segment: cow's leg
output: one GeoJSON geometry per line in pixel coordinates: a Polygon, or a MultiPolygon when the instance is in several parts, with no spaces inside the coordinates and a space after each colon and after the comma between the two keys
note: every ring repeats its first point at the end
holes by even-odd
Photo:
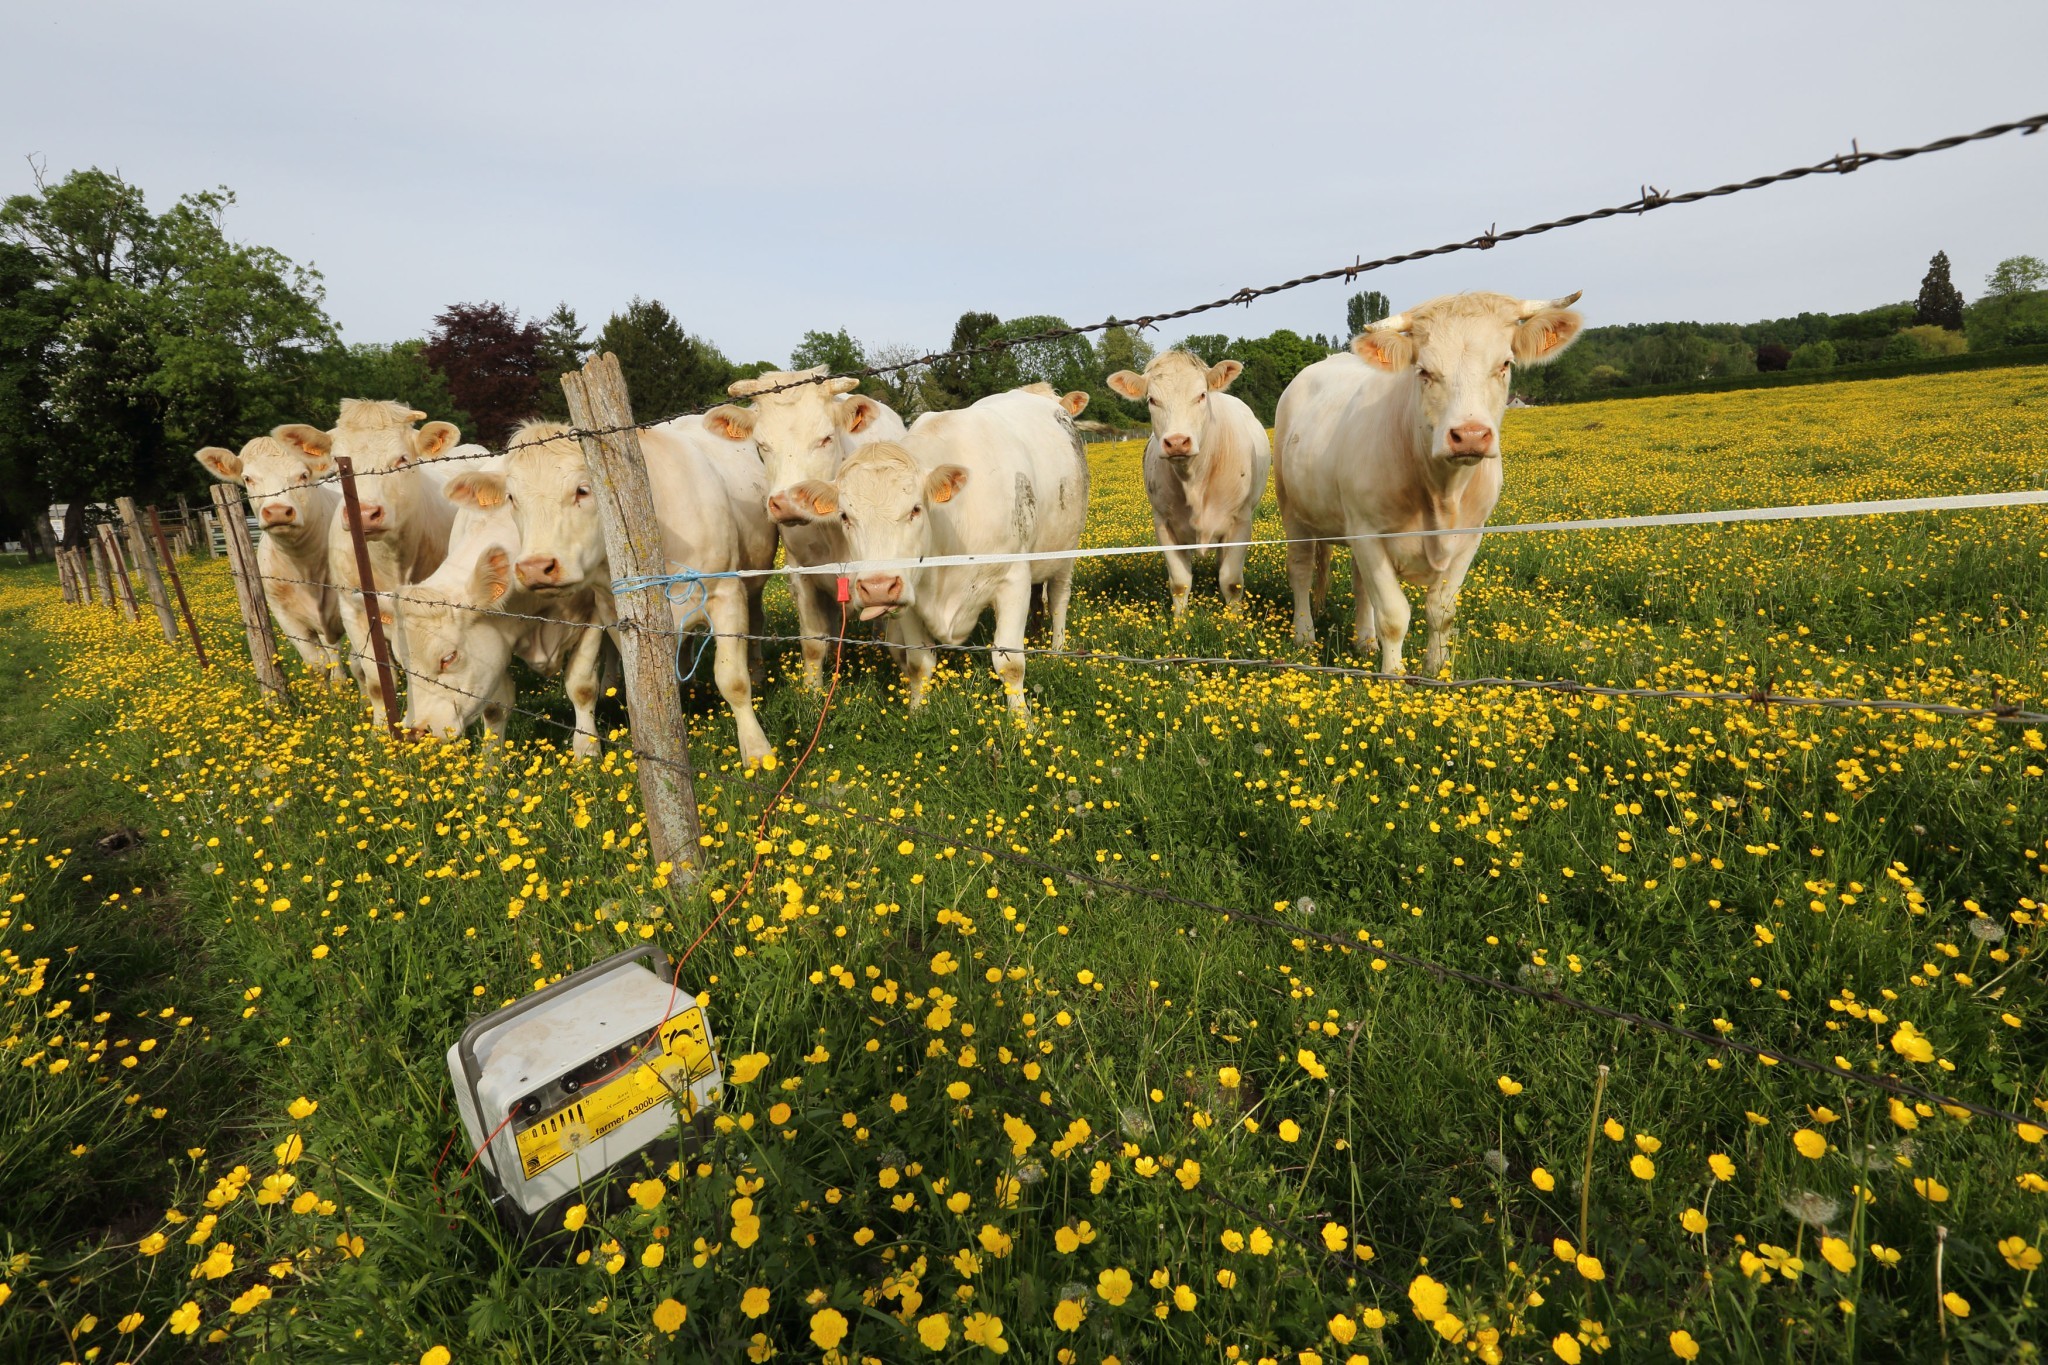
{"type": "Polygon", "coordinates": [[[1176,621],[1184,616],[1188,608],[1192,582],[1190,558],[1186,550],[1179,547],[1193,542],[1192,528],[1176,528],[1162,515],[1155,511],[1155,534],[1157,542],[1163,547],[1162,555],[1168,578],[1172,615],[1176,621]]]}
{"type": "Polygon", "coordinates": [[[600,660],[605,632],[594,627],[578,630],[576,641],[564,671],[565,689],[574,710],[576,728],[571,751],[577,757],[596,757],[601,750],[595,713],[596,702],[600,692],[599,680],[600,660]]]}
{"type": "Polygon", "coordinates": [[[1334,547],[1333,543],[1325,541],[1314,544],[1314,582],[1312,592],[1312,608],[1319,613],[1326,609],[1330,585],[1334,547]]]}
{"type": "Polygon", "coordinates": [[[935,670],[936,656],[923,623],[914,611],[901,611],[893,617],[894,632],[902,647],[899,653],[903,684],[909,706],[914,709],[923,705],[926,685],[935,670]]]}
{"type": "Polygon", "coordinates": [[[1358,574],[1361,567],[1364,590],[1359,610],[1360,619],[1370,620],[1375,627],[1380,646],[1380,671],[1389,674],[1402,673],[1402,646],[1410,623],[1411,609],[1385,541],[1370,537],[1358,537],[1349,542],[1358,574]],[[1371,610],[1370,618],[1364,612],[1368,602],[1371,610]]]}
{"type": "Polygon", "coordinates": [[[1054,651],[1066,649],[1068,611],[1071,600],[1075,561],[1067,560],[1046,583],[1045,590],[1051,621],[1049,644],[1054,651]]]}
{"type": "Polygon", "coordinates": [[[1012,565],[1009,579],[998,589],[994,602],[995,618],[991,656],[992,667],[1003,683],[1006,703],[1018,720],[1028,720],[1028,705],[1024,693],[1025,655],[1021,652],[1031,596],[1031,586],[1026,565],[1012,565]]]}
{"type": "Polygon", "coordinates": [[[1454,625],[1462,586],[1478,550],[1478,537],[1460,538],[1460,548],[1456,550],[1448,567],[1426,593],[1425,608],[1428,631],[1425,664],[1425,672],[1434,677],[1444,668],[1454,636],[1454,625]],[[1471,543],[1468,548],[1461,543],[1468,539],[1471,543]]]}
{"type": "Polygon", "coordinates": [[[714,675],[718,687],[733,714],[743,762],[750,766],[760,762],[771,749],[753,708],[745,635],[748,617],[748,602],[745,590],[729,579],[711,590],[705,609],[714,635],[714,675]]]}
{"type": "Polygon", "coordinates": [[[1353,651],[1361,656],[1368,656],[1375,641],[1375,615],[1367,579],[1367,567],[1363,559],[1354,555],[1352,566],[1354,609],[1353,651]]]}
{"type": "Polygon", "coordinates": [[[759,578],[745,580],[748,600],[748,632],[753,638],[747,640],[749,677],[755,690],[761,690],[767,685],[763,636],[766,632],[766,618],[763,597],[766,580],[759,578]]]}
{"type": "Polygon", "coordinates": [[[1252,536],[1252,519],[1248,514],[1232,529],[1229,539],[1237,544],[1219,551],[1218,581],[1220,594],[1228,610],[1237,611],[1242,609],[1246,597],[1243,585],[1244,568],[1249,552],[1248,542],[1252,536]]]}
{"type": "Polygon", "coordinates": [[[481,714],[486,745],[494,747],[503,743],[510,714],[516,699],[516,688],[508,674],[501,676],[481,714]]]}
{"type": "Polygon", "coordinates": [[[1284,525],[1284,533],[1287,538],[1287,570],[1294,603],[1293,638],[1297,645],[1311,645],[1315,638],[1314,609],[1312,596],[1317,570],[1317,557],[1323,546],[1305,539],[1306,531],[1291,525],[1284,525]]]}
{"type": "Polygon", "coordinates": [[[806,688],[814,691],[822,688],[824,663],[830,649],[826,639],[835,632],[835,622],[827,617],[825,607],[813,579],[806,577],[792,578],[792,593],[798,613],[803,663],[803,683],[806,688]]]}

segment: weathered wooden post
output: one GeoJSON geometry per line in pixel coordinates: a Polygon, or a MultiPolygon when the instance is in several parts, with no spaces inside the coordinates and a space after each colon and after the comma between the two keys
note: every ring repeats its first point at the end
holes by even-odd
{"type": "Polygon", "coordinates": [[[153,504],[148,507],[150,527],[157,545],[161,551],[164,571],[169,575],[172,587],[199,664],[202,669],[210,667],[206,653],[167,538],[162,526],[157,507],[153,504]]]}
{"type": "MultiPolygon", "coordinates": [[[[642,591],[617,598],[617,637],[622,657],[631,736],[653,858],[680,868],[694,865],[698,855],[700,831],[688,739],[668,636],[673,627],[663,594],[642,591]]],[[[605,535],[610,575],[615,580],[665,572],[650,486],[627,392],[616,356],[608,352],[561,377],[571,421],[577,427],[605,535]]]]}
{"type": "Polygon", "coordinates": [[[90,526],[84,528],[86,552],[96,573],[101,596],[109,610],[118,614],[120,608],[114,589],[103,540],[90,526]]]}
{"type": "Polygon", "coordinates": [[[101,523],[98,528],[119,586],[124,613],[130,624],[139,622],[139,606],[134,592],[131,575],[119,535],[111,523],[101,523]]]}
{"type": "Polygon", "coordinates": [[[80,586],[82,601],[88,605],[95,605],[97,600],[92,577],[92,563],[90,553],[81,545],[70,550],[75,575],[80,586]]]}
{"type": "Polygon", "coordinates": [[[224,552],[218,530],[220,523],[219,513],[201,512],[201,532],[206,542],[209,558],[219,558],[224,552]]]}
{"type": "Polygon", "coordinates": [[[67,604],[76,604],[78,598],[70,561],[64,548],[60,544],[54,557],[54,561],[59,575],[60,598],[67,604]]]}
{"type": "Polygon", "coordinates": [[[365,537],[362,532],[360,506],[351,457],[339,456],[336,460],[344,501],[345,520],[352,540],[362,598],[386,722],[393,738],[399,737],[401,720],[398,710],[393,673],[365,537]]]}
{"type": "Polygon", "coordinates": [[[278,648],[255,563],[255,553],[247,535],[240,486],[216,482],[210,490],[217,522],[227,530],[224,545],[259,693],[266,705],[276,709],[289,702],[288,681],[278,661],[278,648]]]}
{"type": "Polygon", "coordinates": [[[141,574],[167,643],[175,646],[178,636],[177,627],[167,592],[157,566],[153,549],[147,542],[137,505],[132,497],[123,496],[116,499],[116,505],[126,532],[133,561],[141,574]]]}

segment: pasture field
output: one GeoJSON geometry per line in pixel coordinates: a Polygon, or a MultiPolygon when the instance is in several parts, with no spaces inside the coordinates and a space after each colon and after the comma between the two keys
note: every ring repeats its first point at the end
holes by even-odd
{"type": "MultiPolygon", "coordinates": [[[[746,773],[714,695],[691,693],[709,869],[695,880],[648,865],[628,758],[572,761],[555,726],[521,717],[505,750],[391,746],[355,701],[310,690],[283,716],[257,706],[223,569],[187,566],[220,666],[204,675],[145,624],[61,604],[47,572],[0,577],[6,723],[0,955],[0,1359],[423,1362],[655,1360],[1504,1361],[2038,1359],[2048,1159],[2041,1132],[1893,1102],[1851,1078],[1875,1073],[2048,1120],[2048,986],[2039,967],[2048,865],[2043,735],[2025,727],[1882,713],[1406,688],[1327,674],[1031,659],[1032,728],[1010,722],[984,658],[946,665],[923,712],[906,713],[878,650],[851,648],[817,748],[756,845],[762,809],[820,720],[783,645],[762,707],[779,768],[746,773]],[[441,1053],[466,1020],[635,941],[685,948],[760,851],[759,879],[681,975],[707,1002],[734,1085],[711,1141],[543,1264],[503,1237],[457,1144],[441,1053]],[[1390,948],[1837,1065],[1825,1078],[1389,964],[1390,948]],[[1281,921],[1238,922],[971,852],[970,842],[1281,921]],[[94,842],[128,826],[143,837],[126,853],[94,842]]],[[[1489,539],[1465,591],[1456,673],[2037,706],[2047,691],[2048,517],[2017,511],[1489,539]]],[[[2021,369],[1510,413],[1501,521],[2035,487],[2048,475],[2048,375],[2021,369]]],[[[1173,625],[1155,558],[1084,562],[1072,617],[1075,650],[1295,659],[1280,551],[1252,555],[1247,614],[1226,617],[1199,568],[1195,612],[1173,625]]],[[[1135,445],[1095,447],[1091,544],[1151,539],[1135,445]]],[[[1317,659],[1349,663],[1349,578],[1342,559],[1317,659]]]]}

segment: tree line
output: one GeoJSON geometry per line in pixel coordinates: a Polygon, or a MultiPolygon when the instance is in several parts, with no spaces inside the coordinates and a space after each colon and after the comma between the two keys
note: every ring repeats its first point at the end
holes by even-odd
{"type": "MultiPolygon", "coordinates": [[[[347,344],[326,312],[321,274],[270,248],[234,242],[224,224],[235,197],[226,187],[188,194],[157,214],[134,185],[95,167],[0,203],[0,533],[34,547],[50,542],[44,512],[55,503],[74,509],[62,536],[76,540],[83,506],[124,493],[159,502],[202,492],[191,450],[240,442],[285,421],[318,421],[346,396],[394,397],[460,425],[468,439],[499,443],[526,417],[567,418],[557,377],[598,350],[617,353],[638,413],[651,419],[721,402],[729,382],[785,366],[769,359],[737,363],[657,300],[636,298],[591,334],[568,303],[534,319],[496,302],[458,302],[441,309],[424,337],[387,343],[347,344]]],[[[1590,328],[1557,364],[1519,374],[1515,391],[1531,402],[1572,398],[1608,389],[2048,341],[2048,265],[2026,255],[2002,261],[1972,304],[1952,284],[1946,255],[1936,255],[1916,300],[1849,314],[1806,314],[1749,324],[1652,323],[1590,328]]],[[[1038,380],[1091,395],[1086,421],[1099,429],[1143,431],[1148,412],[1105,387],[1108,373],[1144,367],[1162,341],[1126,326],[1048,340],[1025,340],[1068,325],[1059,317],[966,311],[956,321],[945,352],[1013,343],[925,364],[917,346],[866,344],[844,327],[803,333],[785,367],[888,368],[861,387],[910,418],[1038,380]]],[[[1343,331],[1331,337],[1280,329],[1259,338],[1198,333],[1176,342],[1210,362],[1233,357],[1245,366],[1233,389],[1269,425],[1280,394],[1296,374],[1390,311],[1385,294],[1368,290],[1347,297],[1343,331]]]]}

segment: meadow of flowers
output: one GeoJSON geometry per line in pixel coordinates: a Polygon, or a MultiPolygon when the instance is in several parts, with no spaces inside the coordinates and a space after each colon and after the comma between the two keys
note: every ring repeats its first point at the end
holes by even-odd
{"type": "MultiPolygon", "coordinates": [[[[1419,690],[1324,674],[1031,659],[1032,727],[1010,721],[984,659],[951,660],[921,712],[907,713],[880,651],[850,648],[817,751],[762,820],[820,713],[784,651],[762,705],[779,763],[746,771],[710,690],[690,695],[705,840],[700,872],[650,863],[628,753],[573,760],[559,726],[520,716],[507,747],[393,746],[356,701],[299,686],[291,712],[259,706],[221,567],[192,561],[187,580],[222,663],[210,672],[102,608],[65,608],[47,574],[0,577],[12,743],[1,771],[0,1358],[57,1361],[979,1360],[1260,1362],[2037,1358],[2048,1153],[2041,1130],[1893,1100],[1854,1081],[1878,1073],[2048,1122],[2048,989],[2039,967],[2048,857],[2040,731],[1932,716],[1419,690]],[[441,1054],[465,1021],[634,941],[682,948],[730,906],[681,979],[705,998],[733,1086],[706,1139],[606,1217],[594,1197],[546,1249],[519,1246],[494,1223],[458,1140],[441,1054]],[[1834,1064],[1818,1077],[1391,965],[1389,948],[1834,1064]],[[1299,931],[1234,921],[1001,860],[969,844],[1271,917],[1299,931]],[[121,825],[144,836],[124,864],[82,842],[121,825]]],[[[2018,511],[1490,539],[1465,592],[1456,673],[2042,706],[2048,519],[2018,511]]],[[[2040,486],[2048,460],[2048,373],[2014,370],[1511,413],[1501,521],[2040,486]]],[[[1318,647],[1293,647],[1281,553],[1254,553],[1245,615],[1225,615],[1198,571],[1196,611],[1173,625],[1156,560],[1089,561],[1077,580],[1072,649],[1352,662],[1344,565],[1318,647]]],[[[1136,446],[1097,446],[1091,544],[1150,539],[1136,446]]],[[[522,703],[565,721],[568,707],[531,679],[522,703]]]]}

